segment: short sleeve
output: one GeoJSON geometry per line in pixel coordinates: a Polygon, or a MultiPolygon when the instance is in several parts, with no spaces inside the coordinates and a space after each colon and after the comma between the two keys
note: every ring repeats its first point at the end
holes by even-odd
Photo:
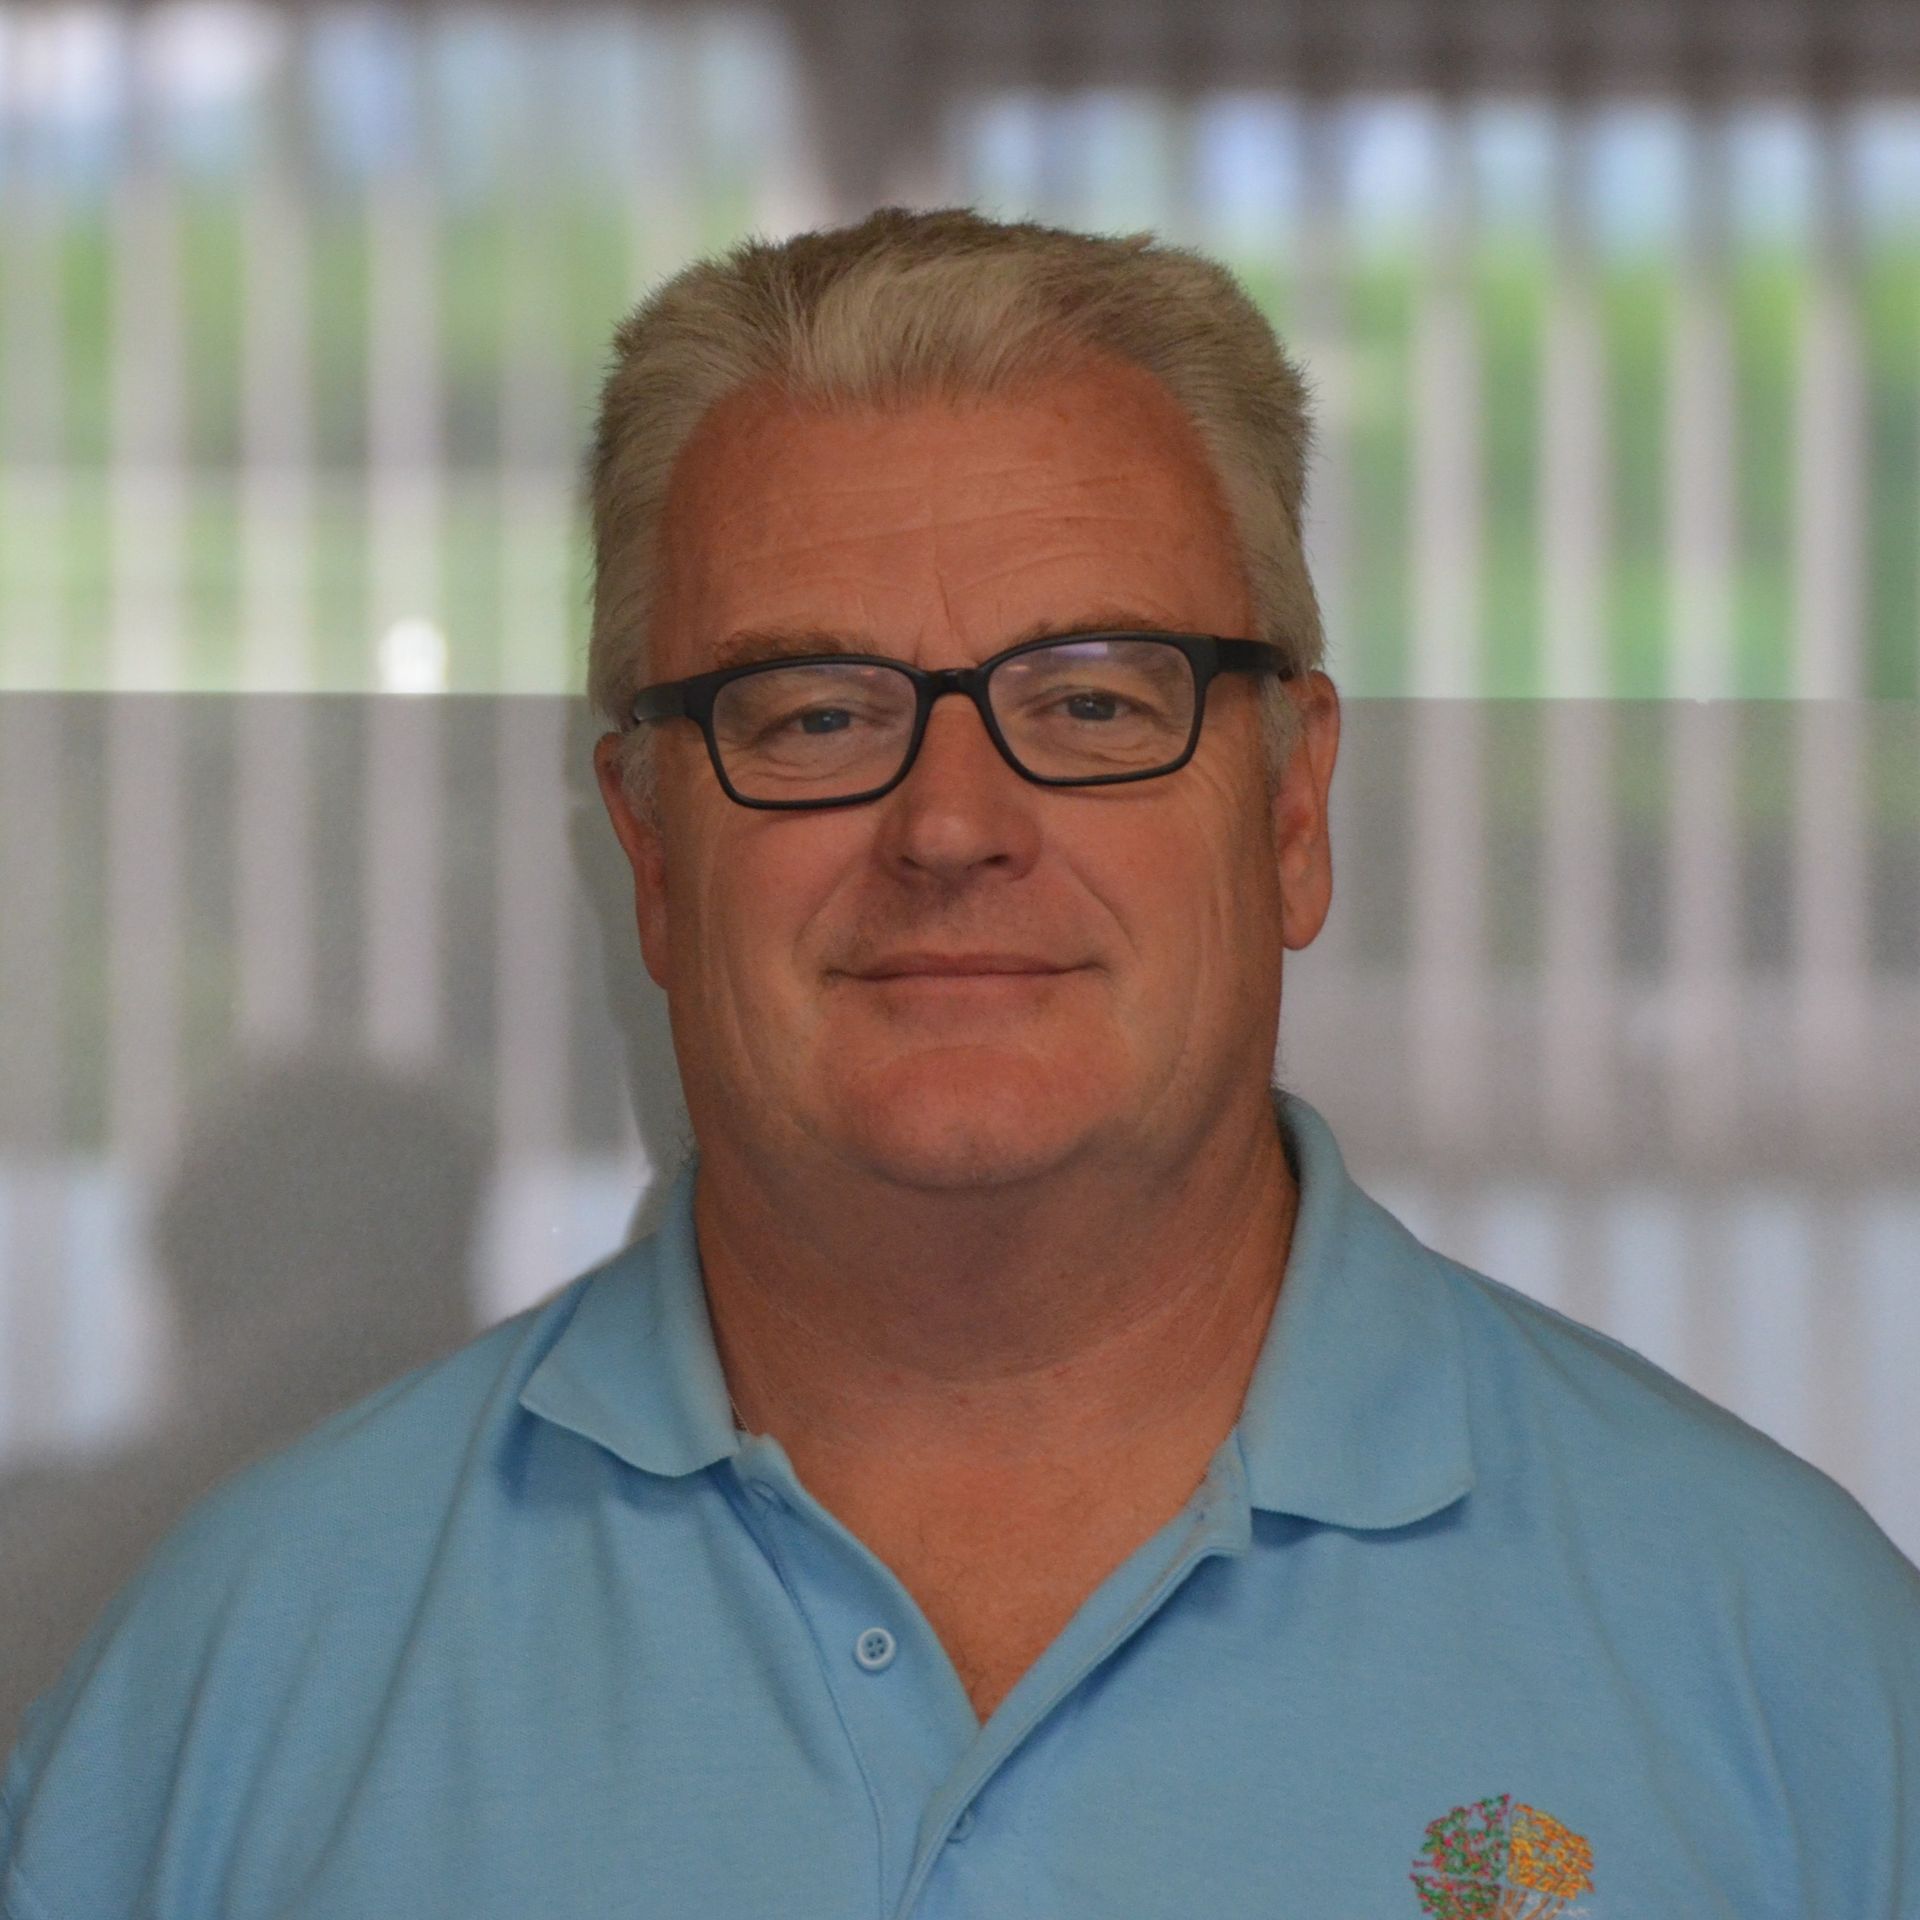
{"type": "Polygon", "coordinates": [[[1803,1864],[1802,1906],[1807,1913],[1858,1916],[1863,1920],[1913,1920],[1920,1912],[1920,1574],[1850,1496],[1828,1481],[1820,1510],[1786,1535],[1795,1545],[1765,1601],[1763,1646],[1754,1668],[1773,1732],[1772,1755],[1794,1823],[1796,1851],[1803,1864]]]}
{"type": "Polygon", "coordinates": [[[242,1582],[248,1531],[243,1510],[230,1494],[214,1494],[183,1516],[110,1603],[50,1690],[29,1707],[0,1792],[0,1888],[7,1920],[123,1920],[135,1912],[181,1780],[181,1757],[191,1726],[217,1675],[213,1656],[223,1620],[242,1582]]]}
{"type": "MultiPolygon", "coordinates": [[[[0,1775],[0,1920],[65,1920],[46,1907],[26,1880],[15,1856],[20,1823],[18,1808],[24,1789],[26,1764],[19,1746],[0,1775]]],[[[30,1727],[33,1716],[30,1708],[22,1734],[30,1727]]]]}

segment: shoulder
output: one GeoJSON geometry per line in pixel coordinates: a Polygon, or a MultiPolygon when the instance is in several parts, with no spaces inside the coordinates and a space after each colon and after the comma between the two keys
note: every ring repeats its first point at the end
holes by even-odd
{"type": "Polygon", "coordinates": [[[1920,1574],[1850,1493],[1826,1474],[1624,1344],[1486,1276],[1432,1254],[1456,1307],[1467,1357],[1476,1467],[1485,1459],[1494,1532],[1530,1560],[1553,1559],[1603,1628],[1612,1659],[1643,1690],[1649,1713],[1666,1701],[1715,1736],[1701,1764],[1731,1768],[1793,1841],[1812,1911],[1904,1914],[1920,1884],[1920,1818],[1913,1813],[1920,1739],[1920,1574]]]}
{"type": "Polygon", "coordinates": [[[101,1614],[53,1689],[30,1709],[17,1759],[26,1763],[75,1720],[101,1715],[154,1730],[186,1710],[183,1695],[199,1677],[251,1667],[268,1658],[296,1658],[300,1621],[317,1610],[403,1588],[475,1478],[496,1472],[524,1382],[571,1317],[591,1273],[449,1353],[401,1376],[325,1420],[294,1443],[233,1473],[196,1501],[164,1534],[101,1614]]]}
{"type": "Polygon", "coordinates": [[[184,1568],[199,1578],[223,1563],[243,1568],[269,1553],[296,1560],[332,1554],[373,1531],[415,1525],[444,1510],[458,1483],[481,1463],[485,1438],[512,1420],[520,1388],[571,1317],[586,1281],[583,1277],[535,1307],[491,1327],[461,1347],[384,1385],[321,1423],[299,1440],[230,1477],[195,1506],[158,1548],[145,1573],[157,1582],[184,1568]]]}
{"type": "Polygon", "coordinates": [[[1475,1449],[1512,1483],[1552,1482],[1567,1505],[1592,1517],[1595,1545],[1637,1559],[1656,1581],[1663,1566],[1677,1577],[1708,1579],[1790,1632],[1844,1609],[1862,1631],[1882,1630],[1885,1645],[1910,1663],[1920,1688],[1920,1574],[1855,1498],[1826,1473],[1624,1343],[1501,1282],[1427,1249],[1456,1307],[1466,1353],[1475,1449]]]}
{"type": "Polygon", "coordinates": [[[31,1705],[0,1788],[0,1905],[30,1903],[34,1886],[62,1885],[65,1913],[127,1911],[165,1831],[206,1835],[235,1816],[236,1783],[261,1779],[287,1741],[322,1753],[341,1728],[374,1713],[424,1589],[454,1530],[491,1503],[522,1439],[519,1390],[570,1321],[591,1275],[335,1414],[292,1445],[235,1473],[188,1508],[115,1595],[50,1690],[31,1705]]]}

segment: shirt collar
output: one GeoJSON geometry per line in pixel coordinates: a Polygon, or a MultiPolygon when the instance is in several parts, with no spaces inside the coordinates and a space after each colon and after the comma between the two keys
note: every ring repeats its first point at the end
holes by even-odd
{"type": "MultiPolygon", "coordinates": [[[[1253,1507],[1343,1527],[1384,1530],[1424,1518],[1459,1499],[1473,1484],[1464,1349],[1447,1281],[1436,1257],[1351,1180],[1327,1122],[1298,1095],[1282,1093],[1275,1112],[1291,1152],[1300,1194],[1284,1279],[1245,1400],[1238,1435],[1253,1507]]],[[[689,1474],[735,1453],[740,1445],[712,1332],[692,1222],[697,1150],[671,1179],[656,1231],[578,1281],[573,1311],[518,1397],[526,1410],[593,1441],[635,1467],[668,1477],[689,1474]]]]}
{"type": "Polygon", "coordinates": [[[572,1314],[521,1390],[518,1403],[529,1411],[592,1440],[635,1467],[668,1477],[692,1473],[736,1452],[739,1443],[709,1315],[692,1218],[697,1150],[670,1179],[663,1210],[654,1232],[581,1279],[572,1314]]]}
{"type": "Polygon", "coordinates": [[[1275,1103],[1282,1131],[1290,1146],[1300,1195],[1281,1289],[1243,1406],[1239,1437],[1254,1507],[1357,1530],[1394,1528],[1427,1517],[1458,1500],[1473,1484],[1465,1350],[1449,1283],[1441,1260],[1352,1180],[1326,1120],[1299,1096],[1284,1092],[1275,1103]]]}

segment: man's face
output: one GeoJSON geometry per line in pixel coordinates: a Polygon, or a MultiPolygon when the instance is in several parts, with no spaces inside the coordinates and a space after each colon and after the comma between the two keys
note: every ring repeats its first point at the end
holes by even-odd
{"type": "MultiPolygon", "coordinates": [[[[1228,1087],[1265,1086],[1275,1044],[1282,948],[1313,939],[1331,894],[1324,805],[1338,734],[1337,700],[1323,675],[1296,687],[1307,731],[1271,804],[1260,775],[1257,678],[1229,673],[1215,680],[1195,757],[1172,776],[1106,788],[1048,789],[1026,782],[1001,759],[969,701],[941,699],[907,780],[877,802],[813,811],[750,810],[725,797],[691,722],[656,728],[662,822],[656,831],[626,805],[610,735],[595,753],[604,797],[635,873],[640,938],[649,973],[665,990],[691,1120],[703,1147],[792,1161],[796,1150],[911,1188],[1007,1185],[1079,1163],[1128,1166],[1204,1131],[1228,1087]],[[997,978],[863,978],[888,958],[925,952],[1034,955],[1066,971],[997,978]]],[[[832,631],[846,647],[933,668],[977,663],[1039,627],[1102,623],[1236,637],[1252,633],[1247,584],[1198,435],[1156,380],[1103,361],[1022,399],[830,415],[744,392],[714,408],[683,452],[672,481],[650,678],[667,680],[707,669],[730,634],[778,627],[832,631]]]]}

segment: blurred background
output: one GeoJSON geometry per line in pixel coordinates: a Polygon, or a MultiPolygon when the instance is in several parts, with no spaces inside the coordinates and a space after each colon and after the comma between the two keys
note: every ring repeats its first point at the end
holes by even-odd
{"type": "Polygon", "coordinates": [[[623,866],[592,786],[583,684],[588,564],[577,477],[613,324],[644,290],[698,252],[906,202],[1165,235],[1228,261],[1308,368],[1321,419],[1309,542],[1348,720],[1335,798],[1336,907],[1325,936],[1287,966],[1280,1075],[1328,1115],[1359,1178],[1433,1244],[1625,1340],[1828,1470],[1920,1557],[1920,219],[1920,8],[1876,0],[1729,0],[1668,6],[1282,0],[804,0],[754,7],[0,3],[0,1742],[152,1540],[214,1479],[626,1244],[687,1142],[663,1001],[640,966],[623,866]]]}

